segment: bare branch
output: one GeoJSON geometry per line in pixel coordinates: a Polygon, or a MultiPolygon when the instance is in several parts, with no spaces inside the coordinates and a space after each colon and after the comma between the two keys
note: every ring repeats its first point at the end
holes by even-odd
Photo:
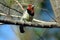
{"type": "Polygon", "coordinates": [[[50,2],[52,6],[53,11],[54,11],[56,21],[59,23],[60,26],[60,0],[50,0],[50,2]]]}
{"type": "Polygon", "coordinates": [[[23,25],[25,28],[25,26],[32,27],[37,27],[41,28],[45,27],[43,28],[49,27],[47,28],[56,27],[60,27],[60,26],[56,25],[58,24],[53,24],[49,23],[51,24],[47,23],[49,24],[44,23],[40,23],[28,22],[19,22],[12,20],[0,20],[1,23],[8,24],[19,25],[23,25]]]}
{"type": "Polygon", "coordinates": [[[23,14],[23,13],[17,10],[6,5],[0,2],[0,4],[1,4],[6,7],[11,9],[22,14],[23,14]]]}
{"type": "MultiPolygon", "coordinates": [[[[20,22],[12,20],[7,20],[9,19],[1,20],[0,18],[0,23],[11,24],[15,25],[19,25],[30,26],[43,28],[43,27],[47,28],[45,27],[59,27],[58,24],[59,23],[53,22],[47,22],[35,19],[33,19],[33,22],[20,22]],[[36,22],[38,23],[35,23],[36,22]]],[[[10,16],[14,17],[19,18],[17,17],[21,18],[21,16],[13,15],[10,16]]],[[[6,16],[6,14],[0,13],[0,15],[6,16]]]]}
{"type": "MultiPolygon", "coordinates": [[[[38,19],[33,19],[34,22],[43,23],[44,22],[45,24],[45,21],[37,20],[38,19]]],[[[13,15],[9,15],[12,17],[21,18],[21,16],[13,15]]],[[[5,16],[8,14],[0,13],[0,15],[5,16]]],[[[55,23],[57,22],[52,22],[55,23]]]]}
{"type": "Polygon", "coordinates": [[[21,8],[24,12],[24,9],[22,5],[17,1],[19,0],[14,0],[21,8]]]}

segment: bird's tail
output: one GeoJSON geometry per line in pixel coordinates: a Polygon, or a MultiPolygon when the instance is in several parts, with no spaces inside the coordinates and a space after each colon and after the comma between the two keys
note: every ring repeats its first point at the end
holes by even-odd
{"type": "Polygon", "coordinates": [[[24,33],[25,32],[24,29],[23,25],[19,25],[21,26],[19,28],[21,33],[24,33]]]}

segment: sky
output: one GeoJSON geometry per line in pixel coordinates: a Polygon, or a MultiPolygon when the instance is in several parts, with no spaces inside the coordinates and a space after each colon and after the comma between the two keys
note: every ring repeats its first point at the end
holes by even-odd
{"type": "Polygon", "coordinates": [[[17,40],[17,38],[15,34],[11,28],[11,25],[3,24],[5,25],[0,25],[0,40],[6,40],[4,39],[8,40],[11,39],[9,40],[13,39],[17,40]]]}

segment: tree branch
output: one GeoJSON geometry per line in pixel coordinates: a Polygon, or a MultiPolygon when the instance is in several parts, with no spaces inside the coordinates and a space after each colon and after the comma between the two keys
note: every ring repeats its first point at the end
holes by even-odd
{"type": "MultiPolygon", "coordinates": [[[[42,23],[47,23],[47,22],[35,19],[33,19],[33,22],[42,23]]],[[[13,15],[9,15],[12,17],[21,18],[21,16],[13,15]]],[[[7,16],[7,14],[1,13],[0,14],[0,15],[5,16],[7,16]]],[[[52,22],[54,24],[58,24],[56,22],[52,22]]],[[[48,23],[50,23],[49,21],[48,23]]]]}
{"type": "Polygon", "coordinates": [[[14,0],[21,8],[24,12],[24,9],[22,5],[17,1],[19,0],[14,0]]]}
{"type": "Polygon", "coordinates": [[[1,4],[6,7],[11,9],[22,14],[23,14],[23,13],[17,10],[6,5],[0,2],[0,4],[1,4]]]}
{"type": "Polygon", "coordinates": [[[40,23],[28,22],[21,22],[23,21],[20,22],[12,20],[0,20],[1,23],[8,24],[19,25],[23,25],[25,28],[25,26],[32,27],[37,27],[41,28],[45,27],[43,28],[49,27],[47,28],[56,27],[60,27],[60,26],[56,25],[58,24],[53,24],[49,23],[51,24],[47,23],[49,24],[44,23],[40,23]]]}
{"type": "MultiPolygon", "coordinates": [[[[32,27],[40,27],[41,28],[46,27],[44,28],[49,27],[47,28],[52,27],[60,27],[58,24],[59,23],[53,22],[47,22],[35,19],[33,19],[33,22],[25,22],[15,21],[11,19],[12,20],[8,19],[10,20],[7,19],[3,20],[5,19],[1,20],[0,18],[0,23],[9,24],[18,25],[22,25],[32,27]]],[[[10,16],[14,17],[19,18],[17,17],[21,18],[21,16],[13,15],[10,16]]],[[[0,15],[6,16],[6,14],[0,13],[0,15]]]]}

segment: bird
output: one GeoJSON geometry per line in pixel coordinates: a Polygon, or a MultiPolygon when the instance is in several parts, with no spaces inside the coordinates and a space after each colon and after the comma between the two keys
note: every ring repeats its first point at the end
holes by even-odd
{"type": "MultiPolygon", "coordinates": [[[[20,21],[26,22],[24,21],[32,22],[34,15],[34,5],[30,4],[27,6],[26,12],[25,10],[22,16],[20,21]]],[[[21,24],[19,28],[21,33],[22,33],[26,32],[24,30],[24,26],[22,25],[21,24]]]]}

